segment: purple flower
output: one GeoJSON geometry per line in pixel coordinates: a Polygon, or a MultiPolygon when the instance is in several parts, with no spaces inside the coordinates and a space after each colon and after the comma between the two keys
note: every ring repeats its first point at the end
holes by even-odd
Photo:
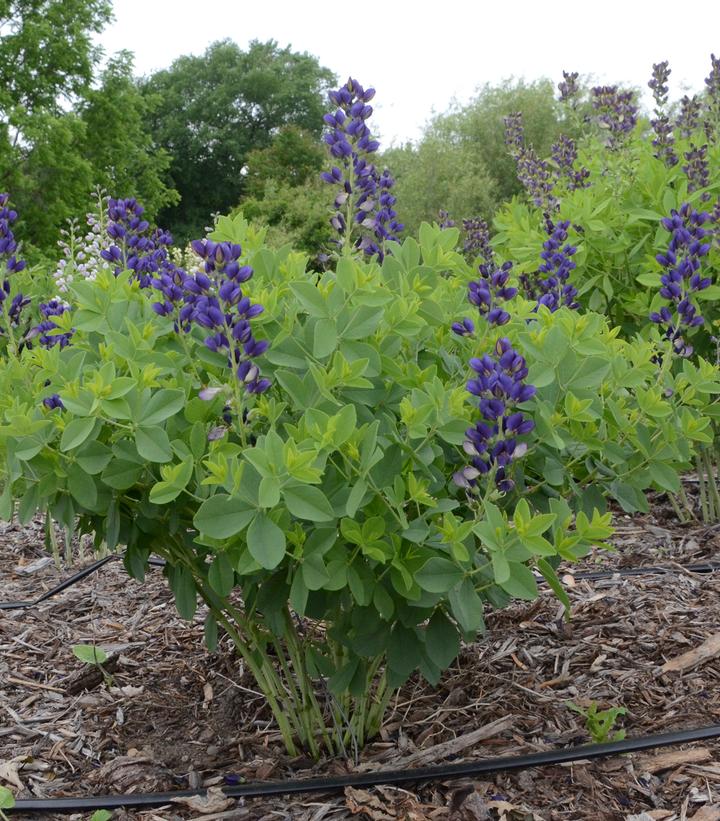
{"type": "Polygon", "coordinates": [[[569,191],[590,186],[588,180],[590,173],[588,169],[582,166],[577,170],[575,164],[577,160],[577,149],[574,140],[564,135],[560,135],[558,141],[552,145],[551,156],[557,168],[558,177],[565,180],[569,191]]]}
{"type": "Polygon", "coordinates": [[[580,89],[577,81],[579,76],[578,72],[569,72],[563,71],[563,80],[557,85],[560,92],[560,101],[569,105],[574,108],[577,106],[580,89]]]}
{"type": "MultiPolygon", "coordinates": [[[[708,148],[707,144],[698,147],[691,143],[690,150],[684,154],[687,163],[682,168],[688,179],[688,191],[692,192],[709,186],[709,167],[707,157],[707,152],[708,148]]],[[[701,200],[706,201],[710,199],[710,192],[704,192],[701,196],[701,200]]]]}
{"type": "Polygon", "coordinates": [[[545,305],[552,313],[562,307],[575,309],[580,307],[576,300],[577,290],[568,280],[576,265],[572,258],[578,249],[570,244],[564,244],[568,238],[569,221],[561,221],[555,224],[549,219],[545,222],[548,238],[543,244],[541,255],[543,262],[532,279],[525,274],[519,279],[527,298],[537,300],[538,305],[545,305]]]}
{"type": "Polygon", "coordinates": [[[320,179],[338,188],[334,202],[335,212],[330,221],[332,226],[340,236],[338,246],[343,247],[346,243],[360,249],[368,256],[377,256],[381,262],[385,252],[385,242],[396,239],[404,226],[397,221],[394,207],[396,200],[390,191],[395,182],[387,169],[380,174],[370,157],[379,149],[379,143],[372,136],[366,122],[374,111],[368,103],[375,95],[374,89],[366,89],[351,77],[344,85],[328,95],[336,109],[323,117],[328,128],[323,137],[334,163],[330,171],[323,171],[320,179]]]}
{"type": "Polygon", "coordinates": [[[516,162],[518,179],[524,186],[534,203],[545,212],[549,212],[557,208],[558,201],[554,194],[554,176],[548,162],[540,159],[531,146],[525,145],[522,114],[514,113],[505,118],[505,142],[509,152],[516,162]]]}
{"type": "Polygon", "coordinates": [[[680,112],[677,122],[677,127],[680,129],[682,138],[689,138],[698,127],[700,115],[702,110],[702,104],[699,98],[695,94],[692,98],[686,95],[680,100],[680,112]]]}
{"type": "Polygon", "coordinates": [[[664,61],[657,64],[653,64],[653,74],[647,85],[652,89],[657,111],[662,110],[668,101],[669,88],[667,82],[671,72],[668,61],[664,61]]]}
{"type": "Polygon", "coordinates": [[[487,263],[493,262],[494,256],[494,252],[490,244],[490,234],[487,222],[483,218],[475,217],[477,218],[464,219],[462,224],[465,237],[463,249],[466,256],[473,259],[479,256],[487,263]]]}
{"type": "Polygon", "coordinates": [[[57,409],[64,409],[64,405],[59,395],[57,394],[53,394],[43,399],[43,405],[50,410],[57,409]]]}
{"type": "Polygon", "coordinates": [[[598,86],[591,90],[592,105],[599,125],[607,132],[607,146],[612,150],[619,148],[624,142],[625,138],[632,132],[636,125],[638,108],[632,91],[622,91],[616,86],[598,86]]]}
{"type": "MultiPolygon", "coordinates": [[[[15,294],[11,299],[11,291],[10,276],[23,270],[26,266],[25,261],[18,258],[17,253],[19,248],[11,227],[17,218],[17,212],[9,208],[9,194],[0,192],[0,307],[5,320],[11,327],[19,325],[22,311],[30,303],[30,299],[19,293],[15,294]],[[3,265],[6,270],[2,272],[3,265]]],[[[7,329],[0,326],[0,336],[8,333],[7,329]]]]}
{"type": "Polygon", "coordinates": [[[512,299],[517,293],[517,288],[509,286],[508,282],[513,262],[505,262],[499,269],[494,262],[479,265],[480,279],[468,283],[468,301],[477,308],[479,313],[489,324],[498,326],[506,324],[510,319],[510,314],[502,307],[504,303],[512,299]]]}
{"type": "Polygon", "coordinates": [[[71,306],[59,299],[55,298],[46,303],[41,303],[39,309],[43,320],[29,332],[28,339],[38,338],[39,343],[41,347],[48,349],[58,345],[61,349],[69,344],[75,330],[60,334],[51,334],[50,332],[58,328],[57,324],[50,318],[54,316],[60,316],[69,310],[71,306]]]}
{"type": "Polygon", "coordinates": [[[470,464],[454,474],[453,479],[456,484],[468,490],[474,490],[477,486],[479,477],[493,472],[496,486],[501,492],[509,492],[516,485],[507,472],[513,461],[523,455],[527,449],[527,444],[518,442],[517,438],[533,430],[534,422],[516,407],[532,398],[536,391],[535,387],[524,382],[528,372],[525,360],[512,346],[508,338],[500,338],[496,344],[493,354],[471,359],[469,363],[476,376],[467,382],[468,392],[477,398],[481,417],[474,426],[467,429],[463,450],[470,458],[470,464]]]}
{"type": "Polygon", "coordinates": [[[672,342],[673,349],[679,356],[689,356],[693,350],[683,337],[684,333],[703,324],[704,320],[696,304],[696,294],[713,284],[709,277],[703,277],[700,271],[702,259],[707,255],[711,247],[712,231],[701,227],[712,219],[710,214],[693,209],[689,203],[684,203],[678,211],[671,211],[671,216],[662,219],[661,224],[672,236],[666,252],[656,256],[657,261],[664,270],[661,280],[660,296],[670,304],[650,314],[649,319],[660,327],[665,338],[672,342]]]}
{"type": "Polygon", "coordinates": [[[441,208],[438,213],[438,224],[440,228],[444,230],[450,228],[455,227],[455,221],[450,218],[449,212],[441,208]]]}
{"type": "MultiPolygon", "coordinates": [[[[243,293],[243,286],[253,275],[252,267],[241,264],[242,248],[238,244],[205,240],[193,240],[191,245],[196,255],[202,260],[201,269],[191,276],[177,269],[161,273],[153,282],[153,286],[162,292],[164,300],[152,306],[159,315],[173,314],[176,332],[189,332],[194,324],[205,330],[204,343],[210,351],[225,353],[229,367],[248,393],[262,393],[269,389],[271,382],[261,377],[259,369],[254,360],[267,351],[270,342],[254,339],[250,320],[263,312],[263,306],[254,303],[243,293]]],[[[219,392],[219,388],[205,388],[200,391],[200,398],[210,400],[219,392]]]]}

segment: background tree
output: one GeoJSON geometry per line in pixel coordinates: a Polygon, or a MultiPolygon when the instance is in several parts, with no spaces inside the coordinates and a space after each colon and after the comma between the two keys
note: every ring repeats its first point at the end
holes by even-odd
{"type": "Polygon", "coordinates": [[[315,135],[321,132],[326,92],[334,81],[334,75],[309,54],[279,48],[277,43],[252,41],[246,53],[236,44],[226,40],[211,45],[202,56],[184,56],[175,61],[170,68],[152,75],[143,85],[144,93],[158,95],[160,103],[150,118],[154,140],[171,154],[170,179],[182,198],[178,205],[163,210],[160,220],[184,239],[202,230],[211,212],[229,210],[239,202],[246,189],[244,170],[251,150],[269,147],[278,129],[285,125],[295,125],[315,135]]]}
{"type": "Polygon", "coordinates": [[[156,96],[141,93],[133,78],[133,55],[127,51],[121,51],[112,57],[101,75],[99,88],[87,90],[77,109],[85,126],[84,155],[94,168],[96,182],[115,196],[138,197],[152,219],[162,207],[178,202],[177,192],[167,186],[165,182],[171,159],[165,150],[155,146],[150,130],[149,118],[158,102],[156,96]]]}
{"type": "Polygon", "coordinates": [[[100,56],[99,48],[93,46],[92,35],[101,32],[112,16],[110,0],[0,0],[0,118],[7,118],[12,109],[20,107],[29,113],[38,109],[56,109],[60,97],[69,98],[80,93],[91,81],[94,67],[100,56]]]}
{"type": "Polygon", "coordinates": [[[382,158],[396,177],[399,215],[410,233],[415,231],[421,221],[436,220],[440,208],[447,210],[458,223],[464,218],[480,216],[490,219],[495,208],[521,190],[516,174],[515,161],[508,155],[505,143],[504,117],[515,112],[522,112],[526,139],[541,157],[548,156],[553,142],[562,131],[574,136],[577,126],[564,121],[555,86],[549,79],[531,82],[508,80],[498,86],[485,85],[467,105],[455,107],[431,120],[417,146],[389,149],[382,158]]]}

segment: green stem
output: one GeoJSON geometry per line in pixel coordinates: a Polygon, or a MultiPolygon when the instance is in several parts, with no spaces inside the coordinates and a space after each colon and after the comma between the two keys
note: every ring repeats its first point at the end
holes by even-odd
{"type": "Polygon", "coordinates": [[[709,511],[705,485],[705,479],[703,473],[703,468],[701,460],[699,456],[695,456],[695,464],[698,481],[699,498],[700,498],[702,517],[704,522],[708,523],[710,519],[709,515],[709,511]]]}
{"type": "Polygon", "coordinates": [[[712,508],[712,521],[715,522],[720,518],[720,494],[715,476],[713,463],[710,449],[704,447],[702,454],[707,476],[707,481],[709,492],[709,498],[712,508]]]}

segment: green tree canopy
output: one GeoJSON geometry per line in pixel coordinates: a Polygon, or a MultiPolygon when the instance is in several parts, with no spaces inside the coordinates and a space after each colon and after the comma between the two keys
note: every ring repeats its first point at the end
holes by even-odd
{"type": "Polygon", "coordinates": [[[0,0],[0,119],[7,119],[12,108],[21,107],[27,111],[56,108],[59,96],[69,97],[79,94],[90,82],[100,51],[92,45],[92,35],[101,31],[111,18],[111,2],[107,0],[0,0]]]}
{"type": "Polygon", "coordinates": [[[280,127],[294,125],[316,135],[321,132],[326,92],[336,78],[310,54],[293,52],[289,47],[280,49],[276,42],[252,42],[246,52],[230,40],[212,44],[202,56],[182,56],[170,68],[152,75],[143,85],[144,93],[158,95],[160,102],[150,119],[155,142],[167,150],[172,157],[170,172],[173,185],[181,195],[180,204],[164,210],[161,220],[185,239],[201,230],[212,212],[229,210],[239,202],[246,188],[246,165],[251,151],[268,147],[280,127]]]}

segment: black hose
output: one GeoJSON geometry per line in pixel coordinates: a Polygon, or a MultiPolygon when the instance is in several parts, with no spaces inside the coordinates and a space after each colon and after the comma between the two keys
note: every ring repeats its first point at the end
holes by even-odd
{"type": "Polygon", "coordinates": [[[49,598],[72,586],[93,573],[109,562],[114,560],[119,557],[115,555],[110,555],[96,561],[78,572],[55,587],[47,591],[34,600],[30,601],[0,602],[0,610],[19,609],[25,609],[34,607],[49,598]]]}
{"type": "MultiPolygon", "coordinates": [[[[288,780],[279,782],[257,782],[225,787],[222,791],[230,798],[270,796],[305,793],[333,793],[342,791],[347,787],[371,787],[463,778],[591,759],[720,737],[720,724],[706,727],[599,744],[593,744],[511,757],[504,757],[406,770],[388,770],[338,776],[288,780]]],[[[80,798],[57,798],[17,799],[13,810],[5,812],[74,812],[121,808],[156,807],[171,803],[174,799],[205,795],[205,789],[196,789],[161,793],[109,795],[80,798]]]]}
{"type": "MultiPolygon", "coordinates": [[[[98,560],[32,601],[20,601],[0,602],[0,610],[23,609],[32,608],[59,593],[90,575],[112,560],[122,558],[115,554],[98,560]]],[[[599,580],[612,577],[616,575],[621,577],[672,573],[677,572],[677,566],[647,566],[636,568],[621,568],[612,570],[569,572],[575,580],[599,580]]],[[[693,573],[704,574],[720,571],[720,562],[708,562],[682,566],[685,571],[693,573]]],[[[156,567],[164,567],[166,563],[162,558],[150,557],[147,564],[156,567]]],[[[545,580],[538,575],[537,581],[541,583],[545,580]]]]}

